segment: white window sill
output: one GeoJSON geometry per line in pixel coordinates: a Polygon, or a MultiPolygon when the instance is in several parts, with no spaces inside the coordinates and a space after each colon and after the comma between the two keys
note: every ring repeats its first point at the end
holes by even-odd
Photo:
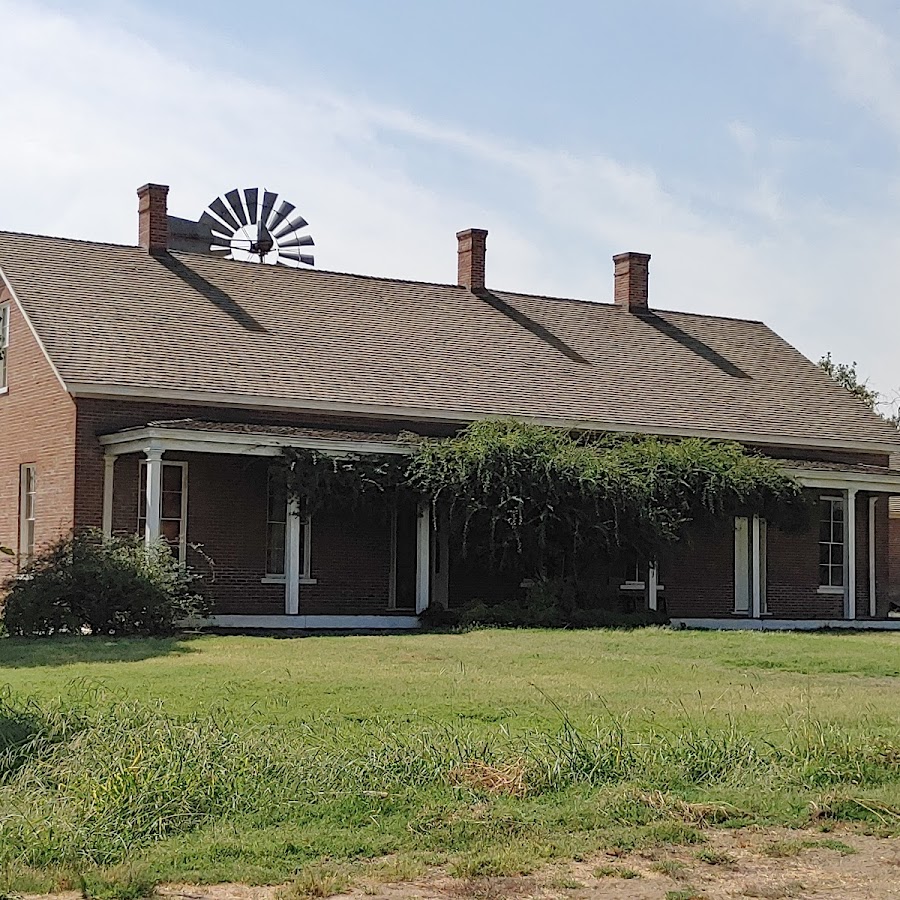
{"type": "MultiPolygon", "coordinates": [[[[619,589],[625,591],[642,591],[646,589],[646,585],[642,582],[625,582],[620,585],[619,589]]],[[[664,590],[666,586],[662,585],[657,585],[657,591],[664,590]]]]}
{"type": "Polygon", "coordinates": [[[8,393],[9,391],[9,387],[7,386],[3,386],[5,387],[0,387],[0,396],[2,396],[8,393]]]}
{"type": "Polygon", "coordinates": [[[845,592],[845,588],[841,586],[819,586],[816,593],[830,595],[843,595],[845,592]]]}
{"type": "MultiPolygon", "coordinates": [[[[285,576],[266,576],[260,580],[262,584],[278,584],[282,585],[286,584],[286,580],[285,576]]],[[[310,577],[301,576],[298,581],[299,585],[309,585],[318,584],[317,579],[310,577]]]]}

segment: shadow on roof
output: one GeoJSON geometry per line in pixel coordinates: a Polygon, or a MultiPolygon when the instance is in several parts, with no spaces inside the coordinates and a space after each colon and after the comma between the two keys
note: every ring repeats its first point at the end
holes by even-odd
{"type": "Polygon", "coordinates": [[[746,372],[699,339],[685,332],[672,323],[651,312],[640,313],[640,319],[718,368],[726,374],[736,378],[748,379],[752,378],[746,372]]]}
{"type": "Polygon", "coordinates": [[[571,360],[581,364],[590,365],[588,360],[548,329],[508,303],[487,290],[480,290],[475,294],[493,308],[536,336],[571,360]]]}
{"type": "Polygon", "coordinates": [[[267,329],[226,293],[208,281],[180,260],[168,254],[160,254],[152,257],[191,288],[203,296],[247,330],[259,333],[266,333],[267,329]]]}

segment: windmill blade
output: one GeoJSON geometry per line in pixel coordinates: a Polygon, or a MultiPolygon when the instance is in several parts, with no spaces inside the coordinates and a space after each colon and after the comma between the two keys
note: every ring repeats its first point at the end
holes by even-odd
{"type": "Polygon", "coordinates": [[[273,209],[278,197],[276,193],[268,191],[264,191],[262,206],[259,218],[261,222],[265,225],[268,223],[273,209]]]}
{"type": "Polygon", "coordinates": [[[292,204],[283,200],[278,209],[267,223],[267,225],[270,231],[276,228],[289,217],[296,207],[292,204]]]}
{"type": "Polygon", "coordinates": [[[238,189],[235,189],[225,194],[225,198],[240,222],[241,226],[246,226],[248,222],[247,216],[238,189]]]}
{"type": "Polygon", "coordinates": [[[226,238],[230,238],[230,233],[228,227],[214,217],[208,212],[204,212],[199,220],[199,224],[209,229],[212,234],[226,238]]]}
{"type": "Polygon", "coordinates": [[[297,250],[287,250],[285,251],[279,251],[279,259],[287,259],[302,263],[310,266],[314,266],[314,258],[312,255],[302,254],[297,250]]]}
{"type": "Polygon", "coordinates": [[[303,235],[283,242],[279,242],[279,249],[284,248],[307,246],[314,246],[314,239],[309,235],[303,235]]]}
{"type": "Polygon", "coordinates": [[[240,224],[228,208],[221,198],[217,198],[210,204],[209,209],[224,222],[231,226],[234,231],[238,230],[240,224]]]}
{"type": "Polygon", "coordinates": [[[301,216],[297,216],[283,226],[277,231],[273,233],[273,236],[276,240],[293,232],[308,226],[308,222],[301,216]]]}
{"type": "Polygon", "coordinates": [[[249,216],[249,224],[253,225],[257,223],[258,207],[258,188],[244,189],[244,197],[246,206],[249,216]]]}
{"type": "Polygon", "coordinates": [[[211,237],[211,244],[214,249],[218,247],[231,249],[232,240],[219,235],[213,234],[211,237]]]}

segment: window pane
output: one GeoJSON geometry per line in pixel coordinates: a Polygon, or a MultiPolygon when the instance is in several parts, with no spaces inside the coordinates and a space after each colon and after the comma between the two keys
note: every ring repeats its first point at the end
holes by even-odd
{"type": "Polygon", "coordinates": [[[267,554],[266,573],[272,575],[281,575],[285,573],[285,525],[278,523],[269,523],[267,538],[267,554]]]}
{"type": "Polygon", "coordinates": [[[843,562],[843,545],[839,544],[831,544],[831,561],[832,565],[841,565],[843,562]]]}
{"type": "Polygon", "coordinates": [[[179,492],[164,492],[162,495],[162,502],[161,504],[162,510],[161,514],[163,518],[180,519],[182,507],[182,494],[179,492]]]}
{"type": "Polygon", "coordinates": [[[183,470],[180,466],[168,465],[163,465],[162,472],[162,490],[167,491],[180,492],[182,488],[182,474],[183,470]]]}
{"type": "Polygon", "coordinates": [[[161,534],[169,543],[176,544],[179,542],[181,530],[181,523],[177,520],[166,520],[161,523],[161,534]]]}
{"type": "Polygon", "coordinates": [[[837,543],[843,543],[843,523],[839,522],[834,522],[832,529],[832,542],[837,543]]]}
{"type": "Polygon", "coordinates": [[[287,497],[285,485],[270,480],[268,496],[268,520],[271,522],[285,522],[287,509],[287,497]]]}
{"type": "Polygon", "coordinates": [[[833,513],[833,517],[835,521],[839,522],[843,522],[843,501],[839,500],[834,500],[836,501],[832,501],[833,513]]]}
{"type": "MultiPolygon", "coordinates": [[[[829,565],[831,561],[830,556],[830,543],[820,543],[819,547],[820,551],[820,557],[819,562],[823,565],[829,565]]],[[[823,584],[828,583],[823,581],[823,584]]]]}
{"type": "Polygon", "coordinates": [[[830,567],[826,564],[821,564],[819,568],[820,570],[819,583],[823,586],[830,586],[830,567]]]}
{"type": "Polygon", "coordinates": [[[843,586],[843,566],[832,566],[831,571],[831,584],[834,586],[843,586]]]}

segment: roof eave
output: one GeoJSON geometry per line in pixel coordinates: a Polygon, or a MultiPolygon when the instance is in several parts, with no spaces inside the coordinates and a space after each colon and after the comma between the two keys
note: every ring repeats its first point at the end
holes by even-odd
{"type": "Polygon", "coordinates": [[[448,409],[435,409],[310,399],[298,399],[230,393],[83,383],[69,383],[68,390],[75,398],[114,399],[128,398],[141,401],[170,402],[238,408],[254,408],[348,415],[407,421],[422,421],[458,425],[475,421],[515,417],[539,424],[582,430],[648,434],[676,437],[691,437],[714,440],[730,440],[762,446],[858,451],[887,454],[900,452],[900,433],[896,442],[826,438],[811,438],[787,434],[776,437],[745,432],[730,432],[711,429],[686,429],[664,426],[652,426],[541,416],[512,416],[508,414],[448,409]]]}

